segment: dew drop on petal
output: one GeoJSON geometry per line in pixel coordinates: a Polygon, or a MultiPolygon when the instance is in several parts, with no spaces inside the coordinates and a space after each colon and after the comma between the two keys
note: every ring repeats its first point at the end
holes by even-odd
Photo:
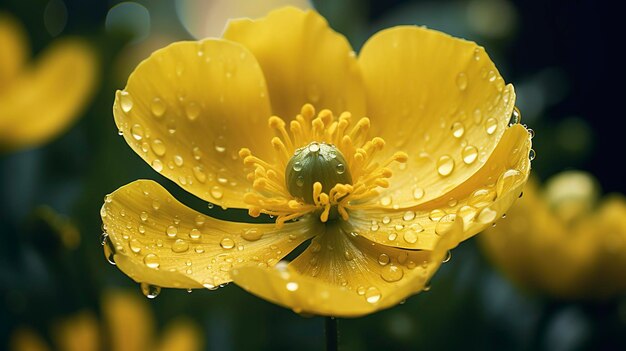
{"type": "Polygon", "coordinates": [[[160,98],[156,97],[152,100],[151,105],[151,111],[154,117],[155,117],[159,118],[163,116],[166,110],[166,105],[160,98]]]}
{"type": "Polygon", "coordinates": [[[414,211],[406,211],[403,215],[403,220],[406,221],[412,221],[415,217],[416,215],[414,211]]]}
{"type": "Polygon", "coordinates": [[[133,238],[129,241],[129,247],[133,253],[140,253],[141,249],[141,245],[137,239],[133,238]]]}
{"type": "Polygon", "coordinates": [[[172,225],[171,225],[167,227],[166,231],[166,235],[171,238],[175,237],[176,236],[178,231],[176,227],[172,225]]]}
{"type": "Polygon", "coordinates": [[[225,249],[232,249],[235,245],[235,244],[234,240],[229,237],[224,237],[220,242],[220,246],[225,249]]]}
{"type": "Polygon", "coordinates": [[[161,287],[160,287],[146,283],[141,283],[140,285],[142,292],[147,298],[152,299],[156,298],[160,293],[161,291],[161,287]]]}
{"type": "Polygon", "coordinates": [[[485,131],[486,131],[488,135],[490,135],[494,134],[497,128],[497,121],[496,119],[491,117],[492,118],[488,118],[485,123],[485,131]]]}
{"type": "Polygon", "coordinates": [[[125,91],[121,91],[120,94],[120,105],[123,111],[126,113],[130,112],[133,107],[133,100],[129,92],[125,91]]]}
{"type": "Polygon", "coordinates": [[[382,295],[379,289],[373,286],[371,286],[365,291],[364,295],[366,299],[367,302],[372,304],[376,303],[381,299],[382,295]]]}
{"type": "Polygon", "coordinates": [[[456,80],[456,84],[459,90],[463,91],[467,89],[468,83],[468,79],[467,75],[463,72],[462,72],[458,74],[456,80]]]}
{"type": "Polygon", "coordinates": [[[413,190],[413,198],[416,200],[418,200],[424,197],[425,193],[424,189],[420,187],[415,187],[413,190]]]}
{"type": "Polygon", "coordinates": [[[293,292],[297,290],[299,287],[298,283],[296,282],[288,282],[286,285],[286,289],[289,291],[293,292]]]}
{"type": "Polygon", "coordinates": [[[160,264],[160,260],[158,256],[156,254],[150,253],[145,256],[143,260],[145,265],[149,268],[155,269],[159,268],[160,264]]]}
{"type": "Polygon", "coordinates": [[[452,226],[456,218],[456,214],[448,214],[444,216],[437,222],[437,223],[435,227],[435,233],[439,235],[445,234],[452,226]]]}
{"type": "Polygon", "coordinates": [[[165,155],[166,151],[166,148],[164,143],[159,139],[154,139],[151,143],[151,147],[153,151],[157,156],[161,156],[165,155]]]}
{"type": "Polygon", "coordinates": [[[455,163],[453,158],[452,158],[448,155],[442,155],[439,159],[437,163],[437,170],[440,176],[447,176],[451,174],[454,169],[455,163]]]}
{"type": "Polygon", "coordinates": [[[201,108],[198,104],[194,102],[189,102],[185,107],[185,113],[187,117],[190,121],[193,121],[197,119],[200,114],[201,110],[201,108]]]}
{"type": "Polygon", "coordinates": [[[248,241],[254,241],[258,240],[262,237],[263,233],[259,230],[255,228],[250,228],[245,230],[244,230],[242,234],[242,238],[248,241]]]}
{"type": "Polygon", "coordinates": [[[453,136],[456,138],[461,138],[464,134],[465,130],[464,126],[462,122],[454,122],[451,128],[453,136]]]}
{"type": "Polygon", "coordinates": [[[378,258],[378,263],[382,266],[387,265],[390,261],[390,257],[386,254],[382,253],[384,254],[380,254],[378,258]]]}
{"type": "Polygon", "coordinates": [[[177,239],[172,245],[172,246],[171,250],[176,253],[181,253],[186,252],[189,248],[189,244],[185,241],[181,239],[177,239]]]}
{"type": "Polygon", "coordinates": [[[468,145],[463,148],[462,153],[462,158],[464,163],[468,165],[474,163],[478,156],[478,151],[476,147],[472,145],[468,145]]]}
{"type": "Polygon", "coordinates": [[[160,173],[163,169],[163,163],[158,159],[154,159],[151,163],[152,168],[156,171],[160,173]]]}
{"type": "Polygon", "coordinates": [[[131,135],[132,135],[134,139],[138,141],[143,139],[144,133],[143,128],[142,126],[138,124],[134,124],[131,128],[131,135]]]}
{"type": "Polygon", "coordinates": [[[488,207],[484,207],[480,212],[477,217],[478,221],[483,224],[487,224],[493,222],[497,217],[497,212],[488,207]]]}
{"type": "Polygon", "coordinates": [[[505,193],[512,189],[515,184],[521,179],[522,175],[520,171],[513,169],[509,169],[500,175],[496,184],[496,193],[497,197],[501,196],[505,193]]]}
{"type": "Polygon", "coordinates": [[[394,282],[398,281],[402,278],[404,273],[402,268],[392,264],[386,266],[382,269],[381,274],[382,279],[388,282],[394,282]]]}

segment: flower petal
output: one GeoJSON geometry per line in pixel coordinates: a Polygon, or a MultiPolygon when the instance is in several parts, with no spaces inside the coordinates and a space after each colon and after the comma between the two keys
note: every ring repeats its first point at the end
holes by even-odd
{"type": "Polygon", "coordinates": [[[535,183],[530,181],[524,190],[524,195],[509,211],[507,219],[500,221],[496,227],[488,229],[478,237],[485,251],[492,261],[508,276],[515,282],[526,288],[542,290],[561,297],[572,296],[580,291],[587,267],[591,267],[595,257],[595,250],[589,245],[591,237],[584,231],[570,229],[551,212],[546,202],[542,200],[535,183]]]}
{"type": "Polygon", "coordinates": [[[271,160],[272,150],[270,140],[273,135],[267,125],[267,120],[271,114],[264,76],[254,56],[240,44],[221,40],[208,39],[197,42],[179,42],[157,51],[139,65],[130,76],[125,90],[117,92],[114,107],[115,122],[130,146],[156,170],[200,198],[222,206],[244,208],[243,196],[249,187],[242,160],[237,156],[241,147],[249,147],[271,160]]]}
{"type": "Polygon", "coordinates": [[[24,72],[10,88],[0,95],[0,149],[13,149],[36,145],[44,142],[65,130],[75,118],[77,118],[91,96],[96,83],[97,73],[97,60],[92,49],[83,42],[76,39],[66,39],[54,43],[42,56],[35,66],[24,72]]]}
{"type": "Polygon", "coordinates": [[[107,248],[114,252],[114,261],[123,272],[137,282],[163,287],[186,288],[213,288],[231,281],[229,271],[234,266],[251,262],[265,266],[274,264],[301,243],[314,235],[319,228],[306,218],[297,222],[285,224],[283,228],[277,229],[275,224],[254,224],[223,221],[208,217],[192,210],[177,201],[157,183],[149,180],[139,180],[122,187],[106,197],[101,213],[104,227],[108,237],[107,248]]]}
{"type": "Polygon", "coordinates": [[[200,328],[190,320],[181,317],[167,324],[165,329],[162,333],[161,341],[155,349],[158,351],[198,351],[203,350],[203,334],[200,328]]]}
{"type": "Polygon", "coordinates": [[[350,219],[358,233],[375,242],[386,245],[410,249],[432,249],[440,237],[438,233],[445,232],[455,217],[463,217],[465,225],[462,241],[486,228],[502,216],[519,196],[530,172],[530,164],[529,153],[532,139],[526,129],[520,125],[515,125],[508,128],[486,164],[462,184],[446,193],[446,197],[440,197],[413,207],[395,210],[378,207],[366,208],[350,212],[350,219]]]}
{"type": "Polygon", "coordinates": [[[472,42],[454,38],[440,32],[413,26],[402,26],[381,31],[368,40],[360,53],[359,60],[367,92],[367,111],[372,123],[372,133],[386,140],[391,145],[389,153],[401,149],[409,154],[409,162],[397,169],[392,178],[389,193],[393,199],[389,206],[409,207],[440,197],[469,178],[484,165],[503,135],[514,108],[515,96],[512,84],[507,86],[483,48],[472,42]]]}
{"type": "Polygon", "coordinates": [[[55,323],[52,328],[53,338],[58,350],[77,351],[99,351],[101,342],[100,328],[99,330],[98,321],[92,312],[84,310],[55,323]]]}
{"type": "Polygon", "coordinates": [[[423,290],[440,265],[448,250],[456,246],[463,231],[463,221],[460,217],[444,235],[434,251],[405,250],[379,245],[357,235],[350,235],[350,225],[345,221],[342,228],[340,225],[330,225],[323,236],[315,238],[310,246],[289,265],[278,265],[272,269],[264,269],[252,266],[239,267],[233,270],[233,278],[236,284],[257,295],[278,304],[293,309],[297,314],[301,312],[340,317],[356,317],[396,305],[410,296],[423,290]]]}
{"type": "Polygon", "coordinates": [[[241,43],[251,50],[263,68],[270,92],[273,113],[286,119],[290,119],[298,114],[303,104],[310,103],[320,110],[326,108],[338,113],[348,110],[355,116],[362,117],[365,111],[365,96],[361,76],[353,50],[344,36],[332,30],[325,19],[316,12],[311,10],[304,11],[293,7],[285,7],[269,13],[267,17],[256,20],[240,19],[230,21],[222,37],[241,43]]]}
{"type": "Polygon", "coordinates": [[[26,35],[22,26],[14,19],[7,14],[0,13],[0,46],[2,49],[0,52],[0,93],[9,86],[18,75],[27,58],[29,51],[26,35]]]}
{"type": "Polygon", "coordinates": [[[106,327],[109,334],[110,349],[118,351],[149,350],[155,335],[155,330],[156,326],[146,299],[136,293],[112,290],[104,293],[102,301],[102,310],[103,316],[107,322],[106,327]]]}
{"type": "Polygon", "coordinates": [[[10,337],[10,343],[9,349],[15,351],[50,351],[50,349],[43,338],[33,330],[28,327],[21,326],[13,330],[10,337]]]}

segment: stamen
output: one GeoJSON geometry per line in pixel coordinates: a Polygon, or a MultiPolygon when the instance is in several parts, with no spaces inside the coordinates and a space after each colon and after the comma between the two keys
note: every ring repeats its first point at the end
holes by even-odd
{"type": "Polygon", "coordinates": [[[385,141],[379,137],[368,139],[370,120],[366,117],[361,118],[350,128],[352,116],[349,112],[342,112],[337,119],[330,110],[322,110],[317,115],[314,106],[305,103],[298,115],[288,124],[278,116],[271,116],[268,120],[268,126],[278,133],[270,141],[277,154],[277,161],[270,162],[257,158],[248,148],[243,148],[238,152],[245,166],[252,168],[246,178],[252,182],[252,190],[244,196],[244,200],[249,206],[249,215],[258,217],[261,213],[276,216],[276,225],[280,226],[288,221],[313,212],[318,213],[320,220],[324,222],[336,217],[348,221],[350,210],[366,206],[366,202],[379,195],[378,189],[389,187],[392,173],[388,166],[394,162],[404,163],[408,161],[408,154],[399,151],[382,161],[377,157],[385,147],[385,141]]]}

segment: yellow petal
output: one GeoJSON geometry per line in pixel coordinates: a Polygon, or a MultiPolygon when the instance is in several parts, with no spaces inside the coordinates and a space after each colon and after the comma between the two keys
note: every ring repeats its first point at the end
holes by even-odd
{"type": "Polygon", "coordinates": [[[372,133],[386,140],[393,147],[388,147],[389,152],[404,150],[409,154],[409,160],[403,170],[397,167],[391,180],[390,195],[394,198],[390,206],[408,207],[438,198],[465,181],[485,164],[504,133],[514,107],[515,96],[512,84],[507,86],[483,48],[472,42],[454,38],[440,32],[420,27],[402,26],[381,31],[368,40],[360,53],[359,60],[367,93],[367,113],[371,120],[372,133]]]}
{"type": "Polygon", "coordinates": [[[462,184],[448,192],[446,195],[412,207],[401,209],[388,209],[378,206],[350,212],[350,219],[359,234],[377,243],[397,247],[412,249],[432,249],[440,237],[440,233],[445,232],[455,218],[461,216],[464,220],[464,234],[460,237],[464,240],[479,232],[499,219],[519,196],[530,172],[529,152],[531,145],[531,139],[526,129],[520,125],[514,125],[507,129],[496,149],[484,166],[462,184]]]}
{"type": "Polygon", "coordinates": [[[509,211],[506,219],[499,221],[496,227],[490,228],[478,237],[490,259],[512,280],[523,287],[532,290],[546,292],[554,296],[571,298],[576,297],[584,286],[584,281],[596,257],[596,248],[589,245],[593,240],[588,231],[567,227],[550,209],[538,192],[536,184],[530,183],[524,188],[524,195],[509,211]]]}
{"type": "Polygon", "coordinates": [[[181,204],[157,183],[147,180],[139,180],[122,187],[106,197],[101,214],[117,266],[126,274],[137,282],[163,287],[186,288],[213,288],[231,281],[229,272],[233,266],[251,262],[262,266],[273,265],[301,243],[316,234],[320,227],[316,221],[305,218],[298,222],[288,223],[279,230],[274,224],[254,224],[223,221],[211,218],[194,211],[181,204]]]}
{"type": "Polygon", "coordinates": [[[362,117],[365,111],[365,98],[362,80],[354,53],[346,38],[332,30],[325,19],[313,10],[304,11],[290,6],[270,12],[267,17],[256,20],[242,19],[230,21],[222,37],[241,43],[253,52],[261,65],[269,87],[273,113],[288,120],[298,114],[303,103],[311,103],[318,109],[328,108],[338,114],[348,109],[355,116],[362,117]]]}
{"type": "Polygon", "coordinates": [[[10,348],[11,351],[46,351],[50,350],[50,349],[43,338],[32,330],[28,328],[24,327],[20,327],[14,331],[11,335],[10,348]]]}
{"type": "Polygon", "coordinates": [[[135,293],[111,290],[104,293],[102,304],[102,312],[107,324],[107,330],[109,334],[110,349],[117,351],[125,351],[148,350],[154,337],[155,323],[148,305],[146,299],[135,293]]]}
{"type": "Polygon", "coordinates": [[[113,110],[117,127],[122,131],[127,142],[153,168],[202,199],[227,207],[245,207],[243,196],[249,186],[239,154],[240,147],[249,147],[272,160],[271,129],[267,127],[267,120],[270,116],[269,100],[264,77],[254,56],[241,45],[226,41],[209,39],[197,42],[179,42],[157,51],[139,65],[130,76],[125,90],[117,92],[113,110]]]}
{"type": "Polygon", "coordinates": [[[101,343],[100,332],[97,319],[92,312],[87,311],[83,311],[55,323],[52,329],[55,342],[57,349],[67,351],[96,351],[100,350],[101,343]]]}
{"type": "Polygon", "coordinates": [[[329,225],[325,234],[315,239],[305,252],[289,265],[278,264],[274,269],[264,269],[252,266],[242,267],[233,270],[233,277],[236,284],[258,296],[301,313],[345,317],[355,317],[394,306],[410,296],[423,290],[429,280],[439,267],[448,250],[456,246],[462,233],[463,221],[460,217],[449,229],[434,251],[403,250],[375,244],[360,236],[350,234],[349,224],[345,223],[343,228],[338,225],[329,225]]]}
{"type": "Polygon", "coordinates": [[[591,275],[591,279],[589,283],[589,290],[592,297],[602,298],[606,299],[626,292],[626,279],[624,279],[624,272],[626,272],[626,198],[622,195],[615,194],[608,197],[603,203],[596,216],[591,218],[586,229],[593,233],[589,235],[593,241],[597,243],[598,251],[597,256],[596,269],[591,275]]]}
{"type": "Polygon", "coordinates": [[[77,39],[66,39],[55,42],[42,56],[35,65],[22,74],[11,86],[11,88],[0,94],[0,149],[14,149],[36,145],[44,142],[63,132],[79,116],[92,94],[96,83],[97,71],[96,58],[91,48],[83,42],[77,39]]]}
{"type": "Polygon", "coordinates": [[[0,46],[3,50],[0,50],[0,94],[9,86],[18,75],[29,53],[26,35],[21,25],[15,20],[7,14],[0,13],[0,46]]]}
{"type": "Polygon", "coordinates": [[[202,330],[193,322],[187,319],[180,318],[168,323],[168,324],[162,334],[162,339],[156,349],[158,351],[199,351],[203,349],[203,343],[202,330]]]}

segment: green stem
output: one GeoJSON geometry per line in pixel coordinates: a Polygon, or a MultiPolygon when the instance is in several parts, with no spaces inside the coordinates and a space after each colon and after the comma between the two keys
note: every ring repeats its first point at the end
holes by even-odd
{"type": "Polygon", "coordinates": [[[333,317],[325,317],[325,324],[326,346],[326,351],[338,351],[338,336],[337,319],[333,317]]]}

